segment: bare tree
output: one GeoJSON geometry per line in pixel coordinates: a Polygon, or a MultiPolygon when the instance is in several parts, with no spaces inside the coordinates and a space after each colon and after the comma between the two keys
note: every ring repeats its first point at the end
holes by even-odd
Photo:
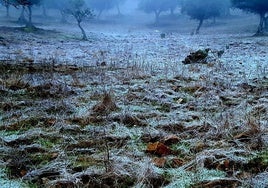
{"type": "Polygon", "coordinates": [[[198,34],[203,24],[204,20],[211,18],[215,19],[216,17],[220,16],[221,12],[222,11],[224,6],[228,3],[229,0],[194,0],[188,1],[190,0],[184,0],[182,3],[182,12],[185,13],[191,17],[191,18],[199,21],[199,23],[195,31],[196,34],[198,34]]]}
{"type": "Polygon", "coordinates": [[[64,12],[71,15],[76,19],[78,26],[80,29],[82,33],[82,38],[83,40],[87,40],[87,38],[86,33],[81,24],[84,19],[89,17],[93,17],[93,14],[91,10],[85,6],[85,1],[83,0],[69,0],[64,12]]]}
{"type": "Polygon", "coordinates": [[[140,0],[139,7],[140,10],[142,10],[147,13],[154,13],[155,15],[155,23],[158,24],[159,22],[160,14],[163,12],[167,11],[171,11],[171,13],[172,15],[175,9],[179,4],[179,1],[177,0],[140,0]]]}
{"type": "Polygon", "coordinates": [[[24,7],[23,8],[21,16],[23,14],[24,17],[24,10],[26,6],[29,12],[28,21],[26,24],[26,27],[30,28],[34,28],[34,26],[32,22],[32,6],[34,5],[38,5],[40,4],[42,0],[2,0],[6,3],[10,5],[12,5],[16,7],[20,6],[24,7]]]}

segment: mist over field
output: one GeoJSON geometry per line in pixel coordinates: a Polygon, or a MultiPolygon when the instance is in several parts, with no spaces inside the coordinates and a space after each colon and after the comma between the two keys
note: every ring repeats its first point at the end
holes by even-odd
{"type": "Polygon", "coordinates": [[[188,187],[268,187],[268,51],[268,2],[264,0],[56,0],[0,0],[0,187],[52,187],[62,188],[71,187],[163,187],[167,188],[188,187]]]}

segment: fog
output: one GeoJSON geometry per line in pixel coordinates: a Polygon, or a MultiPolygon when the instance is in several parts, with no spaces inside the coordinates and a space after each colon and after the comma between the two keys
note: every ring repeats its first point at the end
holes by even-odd
{"type": "MultiPolygon", "coordinates": [[[[84,19],[82,25],[95,24],[103,24],[105,28],[108,28],[110,23],[113,28],[115,23],[118,27],[128,25],[127,27],[135,26],[144,28],[153,27],[165,30],[177,30],[177,32],[186,32],[191,33],[198,33],[203,24],[200,23],[200,15],[204,14],[204,27],[215,25],[224,24],[226,28],[230,27],[234,18],[241,17],[241,25],[245,24],[243,18],[247,19],[252,18],[252,22],[248,23],[248,28],[250,28],[254,25],[258,24],[257,15],[245,12],[238,9],[231,8],[229,0],[221,1],[216,1],[205,3],[199,0],[191,1],[157,0],[159,1],[141,0],[86,0],[84,5],[83,3],[79,5],[79,9],[84,9],[89,8],[93,15],[84,19]]],[[[46,22],[54,22],[55,26],[64,22],[70,23],[70,29],[73,29],[73,25],[75,21],[72,15],[67,15],[65,9],[70,9],[71,4],[66,3],[69,1],[61,0],[58,1],[46,0],[38,4],[32,6],[33,14],[32,19],[37,26],[40,25],[46,26],[46,22]]],[[[22,8],[19,6],[8,6],[6,10],[4,6],[1,6],[1,24],[4,25],[15,21],[19,21],[19,17],[22,15],[26,16],[25,21],[27,22],[29,12],[27,8],[23,14],[21,14],[22,8]]],[[[18,23],[23,25],[25,23],[19,22],[18,23]]]]}

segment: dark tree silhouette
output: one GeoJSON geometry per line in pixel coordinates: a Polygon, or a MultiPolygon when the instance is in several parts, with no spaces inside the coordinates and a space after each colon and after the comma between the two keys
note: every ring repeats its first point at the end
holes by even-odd
{"type": "Polygon", "coordinates": [[[83,36],[82,37],[83,40],[87,40],[87,37],[85,31],[81,25],[81,23],[85,18],[92,17],[93,15],[91,10],[85,6],[85,1],[83,0],[69,0],[65,9],[65,13],[68,14],[72,15],[76,20],[79,28],[80,28],[81,31],[83,36]]]}
{"type": "Polygon", "coordinates": [[[67,15],[65,11],[66,8],[68,3],[68,0],[42,0],[43,14],[45,17],[48,13],[47,10],[50,9],[55,9],[59,11],[61,15],[61,23],[67,23],[67,15]],[[45,8],[46,12],[44,14],[44,10],[45,8]]]}
{"type": "Polygon", "coordinates": [[[113,0],[118,13],[118,15],[122,15],[120,8],[120,5],[124,3],[125,3],[126,0],[113,0]]]}
{"type": "Polygon", "coordinates": [[[20,15],[18,19],[18,23],[22,24],[26,24],[25,23],[27,24],[27,19],[26,21],[25,14],[25,6],[22,6],[20,15]]]}
{"type": "Polygon", "coordinates": [[[89,6],[89,7],[93,8],[92,9],[97,11],[98,13],[97,18],[101,18],[100,17],[103,12],[104,11],[112,9],[114,6],[113,7],[113,2],[110,0],[89,0],[87,1],[89,6]]]}
{"type": "MultiPolygon", "coordinates": [[[[66,16],[67,16],[65,12],[65,9],[68,3],[68,0],[42,0],[42,2],[41,2],[43,7],[48,10],[49,9],[55,9],[59,11],[61,15],[61,23],[67,23],[67,19],[66,16]]],[[[46,14],[48,14],[47,11],[46,14]]]]}
{"type": "Polygon", "coordinates": [[[114,8],[116,8],[118,12],[118,15],[121,15],[120,6],[122,4],[126,1],[124,0],[87,0],[86,3],[87,3],[89,7],[98,12],[97,18],[100,18],[101,14],[105,11],[110,10],[114,8]]]}
{"type": "Polygon", "coordinates": [[[39,5],[42,0],[5,0],[3,1],[10,3],[8,4],[12,5],[16,7],[19,6],[19,5],[23,7],[22,15],[23,13],[24,15],[24,7],[28,7],[27,8],[29,12],[28,21],[26,24],[26,27],[29,28],[35,28],[32,22],[32,6],[35,5],[39,5]]]}
{"type": "Polygon", "coordinates": [[[182,3],[182,12],[187,14],[188,15],[193,19],[195,19],[199,21],[199,23],[195,31],[195,34],[198,34],[202,25],[203,25],[204,20],[212,18],[214,19],[219,16],[220,16],[221,12],[222,11],[224,6],[230,1],[226,0],[184,0],[182,3]]]}
{"type": "Polygon", "coordinates": [[[39,5],[41,1],[42,0],[16,0],[19,4],[25,7],[27,7],[28,11],[29,11],[28,22],[26,26],[27,27],[34,27],[33,23],[32,22],[32,6],[35,5],[39,5]]]}
{"type": "Polygon", "coordinates": [[[256,35],[260,35],[264,34],[265,30],[268,26],[267,25],[268,16],[265,15],[268,13],[268,1],[266,0],[232,0],[233,5],[238,8],[243,10],[251,12],[259,15],[260,16],[260,20],[259,25],[257,30],[256,35]]]}
{"type": "Polygon", "coordinates": [[[10,17],[9,8],[10,10],[10,0],[0,0],[0,2],[6,9],[6,17],[10,17]]]}
{"type": "Polygon", "coordinates": [[[154,13],[155,15],[155,23],[158,24],[159,22],[160,15],[162,12],[169,11],[174,12],[174,9],[179,5],[179,1],[177,0],[141,0],[139,4],[139,9],[142,10],[147,13],[154,13]]]}

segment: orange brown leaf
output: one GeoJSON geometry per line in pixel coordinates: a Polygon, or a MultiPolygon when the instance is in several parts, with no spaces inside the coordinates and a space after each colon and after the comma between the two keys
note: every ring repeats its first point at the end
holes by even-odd
{"type": "Polygon", "coordinates": [[[162,168],[165,166],[166,162],[166,158],[160,157],[162,158],[155,158],[151,161],[153,162],[155,166],[162,168]]]}
{"type": "Polygon", "coordinates": [[[185,161],[179,158],[173,158],[171,161],[171,167],[176,168],[182,166],[185,162],[185,161]]]}
{"type": "Polygon", "coordinates": [[[172,152],[172,150],[167,146],[160,142],[157,142],[153,143],[149,143],[147,146],[146,152],[162,156],[171,154],[172,152]]]}

